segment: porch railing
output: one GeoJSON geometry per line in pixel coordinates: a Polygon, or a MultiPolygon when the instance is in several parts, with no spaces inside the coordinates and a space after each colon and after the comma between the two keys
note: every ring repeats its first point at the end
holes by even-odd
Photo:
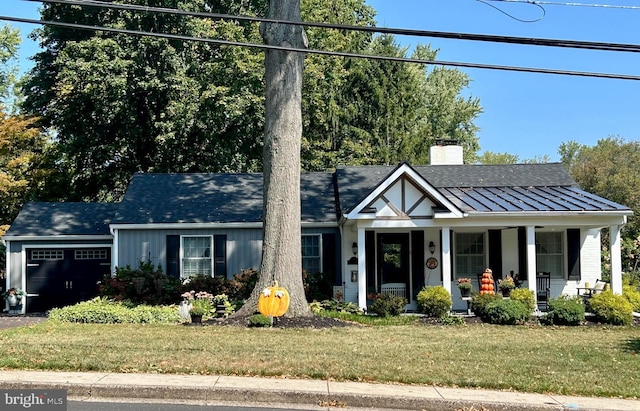
{"type": "Polygon", "coordinates": [[[390,294],[399,297],[406,298],[406,283],[386,283],[381,285],[381,294],[390,294]]]}

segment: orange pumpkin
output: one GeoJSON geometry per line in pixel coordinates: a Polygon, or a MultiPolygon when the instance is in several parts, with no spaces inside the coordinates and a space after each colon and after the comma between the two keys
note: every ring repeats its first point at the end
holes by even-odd
{"type": "Polygon", "coordinates": [[[481,285],[480,294],[495,294],[494,285],[494,281],[492,276],[492,272],[488,267],[482,275],[481,280],[481,285]]]}
{"type": "Polygon", "coordinates": [[[258,302],[258,310],[263,315],[271,317],[278,317],[284,315],[289,307],[290,299],[288,291],[284,287],[279,287],[277,281],[275,281],[274,286],[265,288],[260,294],[258,302]]]}

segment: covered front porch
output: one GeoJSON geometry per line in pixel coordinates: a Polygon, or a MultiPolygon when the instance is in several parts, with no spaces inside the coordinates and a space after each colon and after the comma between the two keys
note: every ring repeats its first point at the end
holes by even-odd
{"type": "MultiPolygon", "coordinates": [[[[479,276],[487,268],[491,269],[496,282],[507,275],[518,276],[521,287],[528,288],[538,296],[536,276],[542,272],[550,273],[550,296],[577,295],[579,289],[602,278],[600,259],[600,230],[562,227],[548,228],[529,226],[525,227],[507,227],[500,229],[472,227],[440,227],[388,228],[372,227],[356,228],[355,240],[346,254],[353,253],[345,272],[350,273],[350,281],[345,282],[345,297],[364,309],[370,304],[372,294],[391,293],[408,299],[408,310],[417,310],[416,296],[423,287],[441,285],[451,293],[454,303],[453,310],[466,310],[466,302],[462,300],[457,285],[457,278],[471,278],[473,290],[480,291],[479,276]]],[[[610,226],[612,259],[617,252],[617,264],[612,264],[611,287],[614,292],[622,293],[620,258],[619,226],[610,226]]]]}
{"type": "Polygon", "coordinates": [[[375,293],[390,292],[408,298],[408,310],[417,309],[416,296],[424,286],[443,285],[452,295],[455,309],[466,309],[466,302],[461,300],[457,284],[457,278],[471,278],[475,289],[479,290],[478,275],[490,267],[496,281],[509,274],[518,275],[522,285],[537,294],[536,274],[542,272],[550,273],[550,296],[577,295],[578,289],[601,278],[601,229],[608,229],[611,260],[611,289],[618,294],[622,292],[620,230],[631,212],[628,208],[580,190],[560,164],[499,166],[429,166],[414,168],[404,162],[384,176],[355,168],[337,172],[340,187],[347,187],[340,192],[343,213],[340,220],[343,247],[344,297],[366,310],[368,297],[375,293]],[[360,197],[359,192],[378,177],[378,181],[360,197]]]}

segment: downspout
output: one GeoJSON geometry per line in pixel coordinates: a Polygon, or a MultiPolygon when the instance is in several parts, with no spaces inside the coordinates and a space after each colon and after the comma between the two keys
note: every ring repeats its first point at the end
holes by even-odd
{"type": "Polygon", "coordinates": [[[109,229],[111,231],[110,232],[113,237],[113,242],[111,258],[111,276],[114,277],[115,275],[117,265],[118,261],[118,246],[119,241],[118,230],[114,229],[111,225],[109,229]]]}
{"type": "MultiPolygon", "coordinates": [[[[6,241],[3,237],[2,242],[5,246],[5,277],[6,275],[5,282],[5,289],[2,291],[5,291],[9,289],[10,279],[9,271],[10,263],[10,241],[6,241]]],[[[8,311],[9,305],[8,307],[8,302],[6,302],[5,307],[8,311]]]]}

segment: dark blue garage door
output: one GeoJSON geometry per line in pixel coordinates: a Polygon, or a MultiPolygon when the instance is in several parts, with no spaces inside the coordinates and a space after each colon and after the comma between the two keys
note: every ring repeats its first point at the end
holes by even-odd
{"type": "Polygon", "coordinates": [[[26,290],[28,294],[26,308],[27,312],[44,312],[55,307],[61,307],[90,299],[98,295],[98,289],[97,282],[110,272],[111,258],[111,248],[98,248],[56,249],[27,249],[27,279],[26,290]]]}

